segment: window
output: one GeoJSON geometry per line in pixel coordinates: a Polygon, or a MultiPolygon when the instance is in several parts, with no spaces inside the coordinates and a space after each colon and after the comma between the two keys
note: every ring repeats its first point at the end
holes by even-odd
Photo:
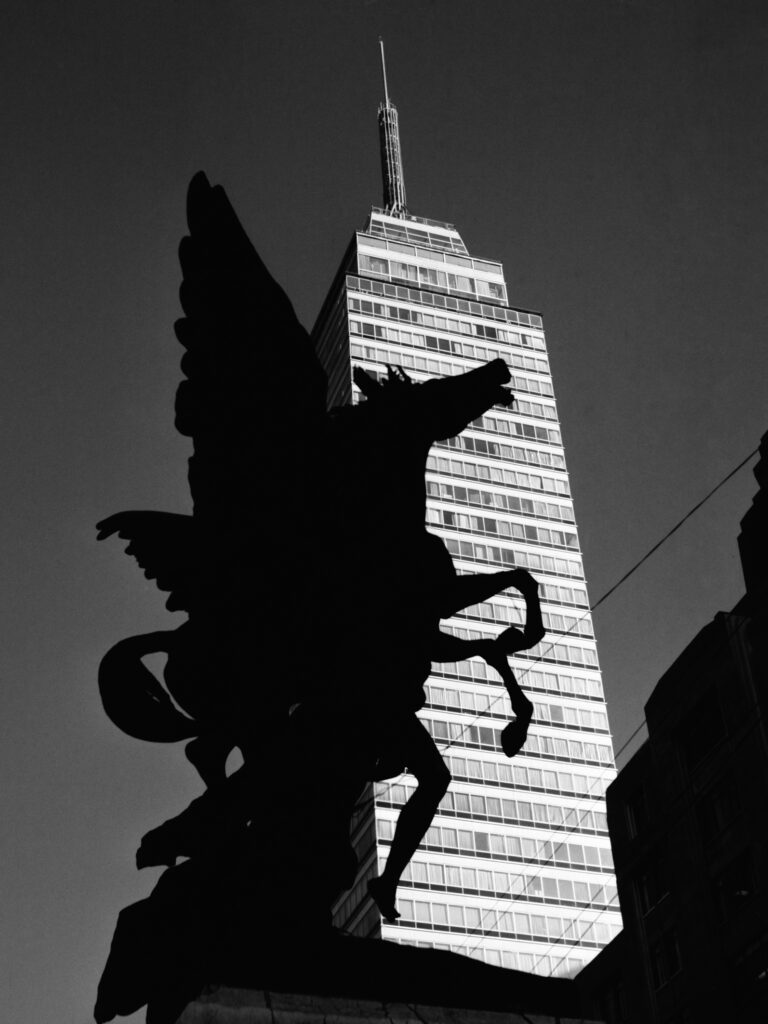
{"type": "Polygon", "coordinates": [[[493,876],[490,871],[482,870],[478,870],[478,888],[490,892],[494,891],[493,876]]]}
{"type": "Polygon", "coordinates": [[[361,254],[359,256],[359,263],[361,272],[366,270],[370,272],[385,275],[389,273],[389,265],[387,260],[378,257],[368,256],[361,254]]]}
{"type": "Polygon", "coordinates": [[[697,766],[721,740],[725,735],[725,725],[715,689],[711,687],[708,693],[701,698],[685,721],[684,727],[680,731],[680,745],[687,768],[691,770],[697,766]]]}
{"type": "Polygon", "coordinates": [[[443,904],[432,904],[432,917],[433,921],[436,926],[447,926],[448,920],[447,906],[443,904]]]}
{"type": "Polygon", "coordinates": [[[414,860],[410,865],[411,871],[411,879],[415,882],[427,885],[427,868],[425,864],[414,860]]]}
{"type": "Polygon", "coordinates": [[[465,908],[466,926],[471,929],[476,930],[480,928],[480,913],[478,909],[471,907],[465,908]]]}
{"type": "Polygon", "coordinates": [[[602,998],[600,1005],[602,1015],[605,1019],[606,1024],[623,1024],[628,1020],[626,1008],[626,1003],[623,985],[619,981],[615,981],[608,989],[602,998]]]}
{"type": "Polygon", "coordinates": [[[647,813],[645,793],[641,786],[628,799],[625,807],[628,833],[630,838],[634,838],[640,834],[645,828],[647,824],[647,813]]]}
{"type": "Polygon", "coordinates": [[[740,913],[752,900],[756,889],[750,851],[746,850],[729,863],[727,867],[716,876],[713,883],[713,887],[718,915],[721,921],[729,920],[740,913]]]}
{"type": "Polygon", "coordinates": [[[679,951],[676,936],[672,929],[667,929],[650,947],[649,953],[650,957],[652,979],[654,988],[659,989],[680,971],[681,967],[679,951]]]}
{"type": "Polygon", "coordinates": [[[430,863],[429,870],[430,881],[432,885],[444,885],[444,870],[442,865],[430,863]]]}
{"type": "Polygon", "coordinates": [[[697,815],[700,833],[705,846],[715,842],[724,832],[739,812],[740,806],[738,791],[730,779],[721,783],[713,789],[702,796],[697,807],[697,815]]]}
{"type": "Polygon", "coordinates": [[[428,923],[430,922],[430,909],[428,904],[416,900],[415,904],[416,920],[421,922],[428,923]]]}
{"type": "Polygon", "coordinates": [[[651,855],[651,863],[647,870],[639,875],[636,884],[639,905],[642,913],[646,914],[669,892],[666,880],[666,863],[663,854],[656,852],[651,855]]]}

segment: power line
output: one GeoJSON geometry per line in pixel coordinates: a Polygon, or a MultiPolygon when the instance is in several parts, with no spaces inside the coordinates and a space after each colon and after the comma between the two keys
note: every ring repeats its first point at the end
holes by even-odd
{"type": "MultiPolygon", "coordinates": [[[[717,648],[714,654],[718,654],[743,627],[747,620],[742,620],[724,639],[722,643],[717,648]]],[[[617,756],[622,752],[640,730],[646,723],[644,718],[625,743],[619,750],[616,755],[617,756]]],[[[568,832],[563,835],[572,835],[579,827],[584,818],[589,811],[585,811],[577,825],[568,832]]],[[[487,910],[492,910],[506,897],[502,897],[487,910]]],[[[531,881],[540,876],[540,871],[531,876],[531,881]]],[[[679,795],[678,800],[687,793],[688,787],[679,795]]],[[[551,858],[542,866],[546,866],[551,863],[553,858],[551,858]]],[[[703,664],[704,659],[700,659],[699,665],[703,664]]],[[[579,915],[573,920],[579,920],[579,915]]],[[[710,653],[708,660],[713,656],[710,653]]],[[[471,952],[474,952],[475,946],[471,952]]],[[[590,903],[594,903],[593,899],[590,903]]],[[[599,780],[599,776],[596,778],[599,780]]]]}
{"type": "MultiPolygon", "coordinates": [[[[562,841],[567,837],[576,834],[587,814],[591,813],[590,809],[586,809],[577,823],[569,829],[562,832],[562,841]]],[[[543,869],[551,865],[554,861],[555,857],[555,852],[541,864],[539,870],[529,877],[528,884],[540,877],[543,869]]],[[[616,755],[617,756],[622,752],[635,736],[646,724],[644,718],[638,726],[619,750],[616,755]]],[[[498,899],[486,910],[481,918],[481,923],[487,913],[491,912],[503,901],[511,894],[511,889],[508,889],[506,894],[498,899]]],[[[606,776],[605,769],[602,774],[595,777],[593,784],[582,799],[587,799],[597,783],[603,781],[606,776]]],[[[477,947],[476,945],[469,953],[473,952],[477,947]]],[[[466,941],[462,945],[466,945],[466,941]]],[[[602,889],[606,888],[603,885],[602,889]]]]}
{"type": "MultiPolygon", "coordinates": [[[[568,636],[589,615],[612,595],[622,585],[700,508],[760,450],[759,446],[754,449],[730,471],[698,502],[613,585],[577,620],[560,637],[568,636]]],[[[440,750],[444,753],[453,747],[474,723],[483,717],[505,696],[500,693],[482,712],[476,715],[467,723],[459,734],[440,750]]],[[[376,796],[383,797],[395,786],[407,772],[402,772],[389,782],[384,793],[376,794],[372,784],[369,795],[361,799],[355,806],[355,811],[361,808],[370,800],[375,800],[376,796]]],[[[555,646],[553,641],[520,674],[521,678],[525,678],[533,668],[555,646]]],[[[643,719],[618,751],[614,752],[614,762],[647,722],[643,719]]],[[[608,773],[604,772],[595,777],[594,784],[589,789],[585,797],[587,799],[597,783],[603,780],[616,769],[610,769],[608,773]]],[[[563,832],[563,837],[575,834],[589,811],[586,810],[576,825],[569,830],[563,832]]],[[[506,897],[502,897],[485,911],[481,920],[501,902],[506,897]]],[[[540,866],[545,868],[554,858],[550,858],[540,866]]],[[[530,878],[534,880],[541,875],[541,869],[530,878]]],[[[474,952],[476,945],[470,952],[474,952]]]]}
{"type": "MultiPolygon", "coordinates": [[[[562,634],[558,634],[558,640],[568,636],[613,593],[636,572],[639,567],[646,561],[701,507],[760,450],[759,446],[750,453],[698,502],[611,587],[578,619],[562,634]]],[[[466,726],[464,730],[445,747],[441,748],[442,753],[447,750],[464,735],[468,728],[482,717],[504,697],[500,694],[488,706],[485,711],[475,716],[466,726]]],[[[542,660],[549,651],[553,649],[557,641],[552,641],[521,673],[521,679],[528,675],[532,668],[542,660]]]]}
{"type": "MultiPolygon", "coordinates": [[[[710,652],[707,657],[707,661],[711,660],[713,656],[719,654],[741,630],[749,620],[743,618],[725,637],[714,652],[710,652]]],[[[475,934],[482,929],[482,922],[488,914],[493,912],[506,898],[512,891],[508,889],[507,894],[497,899],[483,914],[480,925],[471,934],[475,934]]],[[[689,782],[687,786],[679,793],[675,801],[667,810],[669,814],[692,789],[693,783],[689,782]]],[[[741,745],[762,719],[758,711],[758,717],[738,742],[737,747],[741,745]]],[[[597,899],[596,895],[576,916],[571,923],[576,924],[581,918],[584,912],[592,907],[597,899]]],[[[617,757],[646,723],[644,719],[617,753],[617,757]]],[[[556,939],[540,956],[534,965],[534,969],[558,942],[556,939]]],[[[569,835],[573,834],[589,811],[586,811],[575,827],[563,835],[569,835]]],[[[591,923],[595,923],[612,908],[604,908],[591,923]]],[[[482,933],[480,940],[469,952],[469,956],[477,949],[486,933],[482,933]]],[[[540,870],[530,877],[529,883],[541,875],[540,870]]],[[[568,954],[566,953],[558,962],[553,970],[557,967],[568,954]]],[[[700,667],[705,662],[703,657],[699,661],[700,667]]],[[[552,862],[553,858],[550,858],[542,867],[552,862]]],[[[459,948],[467,944],[465,940],[459,948]]],[[[518,898],[513,896],[513,900],[518,898]]]]}
{"type": "Polygon", "coordinates": [[[702,499],[695,505],[613,586],[591,607],[592,612],[602,603],[638,569],[657,550],[701,507],[760,450],[759,446],[754,449],[733,469],[702,499]]]}
{"type": "MultiPolygon", "coordinates": [[[[596,775],[586,794],[581,795],[580,799],[584,800],[589,799],[597,784],[602,782],[615,770],[611,768],[596,775]]],[[[567,837],[576,834],[587,814],[591,813],[589,808],[583,812],[581,817],[577,823],[569,829],[564,829],[560,834],[562,838],[560,842],[564,841],[567,837]]],[[[614,756],[619,756],[646,723],[644,718],[614,756]]],[[[541,870],[553,863],[555,857],[554,853],[541,864],[539,870],[529,877],[529,884],[541,875],[541,870]]],[[[500,897],[488,908],[482,914],[481,921],[503,901],[512,890],[508,889],[505,896],[500,897]]],[[[389,784],[383,793],[373,795],[383,797],[398,783],[405,773],[403,772],[389,784]]],[[[481,929],[482,924],[471,931],[470,935],[475,934],[481,929]]],[[[602,794],[593,799],[597,800],[602,799],[602,794]]],[[[462,945],[466,945],[466,940],[462,945]]],[[[474,951],[475,947],[470,952],[474,951]]]]}
{"type": "MultiPolygon", "coordinates": [[[[734,749],[738,749],[762,722],[763,717],[758,707],[756,719],[746,731],[741,738],[735,745],[734,749]]],[[[678,795],[675,801],[667,810],[669,814],[694,787],[690,782],[678,795]]],[[[602,909],[592,923],[596,923],[605,912],[606,914],[606,909],[602,909]]],[[[589,908],[588,904],[573,921],[578,921],[583,911],[589,908]]],[[[543,955],[547,955],[550,949],[554,948],[555,942],[550,945],[543,955]]],[[[566,953],[555,965],[555,970],[567,955],[566,953]]]]}

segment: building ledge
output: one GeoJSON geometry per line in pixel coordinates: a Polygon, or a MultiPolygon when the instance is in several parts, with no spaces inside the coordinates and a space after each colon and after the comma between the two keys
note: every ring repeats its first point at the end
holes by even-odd
{"type": "Polygon", "coordinates": [[[584,1018],[496,1011],[355,999],[309,994],[279,993],[269,991],[221,987],[210,990],[189,1005],[179,1019],[177,1024],[375,1024],[379,1022],[390,1024],[599,1024],[584,1018]]]}
{"type": "Polygon", "coordinates": [[[272,942],[243,956],[239,965],[233,963],[209,976],[210,984],[179,1020],[184,1024],[306,1024],[338,1015],[350,1024],[361,1015],[356,1008],[365,1006],[370,1019],[386,1020],[392,1017],[391,1006],[408,1007],[414,1022],[420,1019],[414,1008],[431,1008],[428,1015],[422,1014],[421,1024],[427,1021],[470,1021],[481,1024],[509,1021],[561,1022],[576,1022],[583,1019],[579,988],[574,980],[547,977],[499,967],[449,951],[421,948],[384,940],[358,938],[332,932],[317,936],[272,937],[272,942]],[[265,1013],[287,1005],[310,1016],[278,1018],[265,1013]],[[338,1006],[346,1007],[345,1012],[330,1008],[338,1006]]]}

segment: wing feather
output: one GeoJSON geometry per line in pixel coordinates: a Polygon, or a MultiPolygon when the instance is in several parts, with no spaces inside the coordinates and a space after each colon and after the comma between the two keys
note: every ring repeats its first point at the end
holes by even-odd
{"type": "Polygon", "coordinates": [[[128,542],[126,554],[133,556],[147,579],[154,580],[161,591],[171,592],[166,604],[168,609],[189,611],[199,587],[198,576],[193,567],[195,563],[195,528],[192,516],[154,511],[126,511],[111,515],[97,524],[99,541],[115,534],[128,542]]]}
{"type": "Polygon", "coordinates": [[[196,515],[234,515],[248,507],[253,515],[254,503],[264,496],[256,491],[254,469],[257,458],[269,467],[269,476],[286,472],[286,463],[304,447],[311,422],[325,413],[326,379],[305,329],[300,325],[288,297],[267,270],[247,236],[221,186],[212,187],[203,173],[193,177],[188,194],[187,212],[190,234],[181,241],[179,253],[183,275],[180,296],[185,317],[176,323],[176,335],[186,351],[181,364],[185,377],[176,394],[176,424],[180,432],[194,439],[194,456],[190,468],[190,480],[196,515]],[[290,403],[291,417],[284,415],[290,403]]]}

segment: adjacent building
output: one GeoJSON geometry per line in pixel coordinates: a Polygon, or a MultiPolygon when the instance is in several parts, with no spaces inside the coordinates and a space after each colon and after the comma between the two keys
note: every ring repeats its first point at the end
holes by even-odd
{"type": "MultiPolygon", "coordinates": [[[[351,376],[353,363],[375,376],[386,372],[386,364],[401,366],[415,381],[460,373],[500,356],[508,365],[516,398],[513,408],[493,408],[458,437],[434,446],[427,466],[428,528],[444,539],[459,572],[479,572],[518,566],[531,570],[540,581],[547,638],[535,649],[512,660],[514,669],[537,707],[525,749],[511,761],[502,754],[499,737],[512,712],[500,680],[480,659],[436,667],[426,687],[428,702],[421,715],[443,753],[455,780],[405,877],[397,899],[402,918],[395,924],[384,923],[366,893],[366,881],[383,865],[397,816],[415,781],[409,776],[374,786],[353,829],[361,867],[356,885],[336,907],[336,924],[354,933],[458,951],[500,965],[548,975],[573,975],[618,933],[621,927],[603,794],[615,771],[595,640],[541,315],[511,305],[501,264],[471,255],[454,225],[408,213],[396,110],[389,98],[385,79],[385,102],[378,108],[385,199],[352,239],[313,331],[314,341],[327,372],[332,406],[360,400],[351,376]]],[[[522,623],[524,604],[514,591],[475,606],[445,622],[443,628],[462,637],[493,637],[508,625],[522,623]]]]}
{"type": "Polygon", "coordinates": [[[625,930],[579,977],[587,1008],[611,1024],[700,1024],[717,1021],[752,1022],[768,1020],[768,738],[766,730],[766,663],[768,648],[768,435],[764,436],[756,475],[761,488],[743,522],[739,543],[747,593],[730,612],[720,612],[697,635],[658,683],[645,707],[649,737],[608,789],[608,816],[625,930]]]}

